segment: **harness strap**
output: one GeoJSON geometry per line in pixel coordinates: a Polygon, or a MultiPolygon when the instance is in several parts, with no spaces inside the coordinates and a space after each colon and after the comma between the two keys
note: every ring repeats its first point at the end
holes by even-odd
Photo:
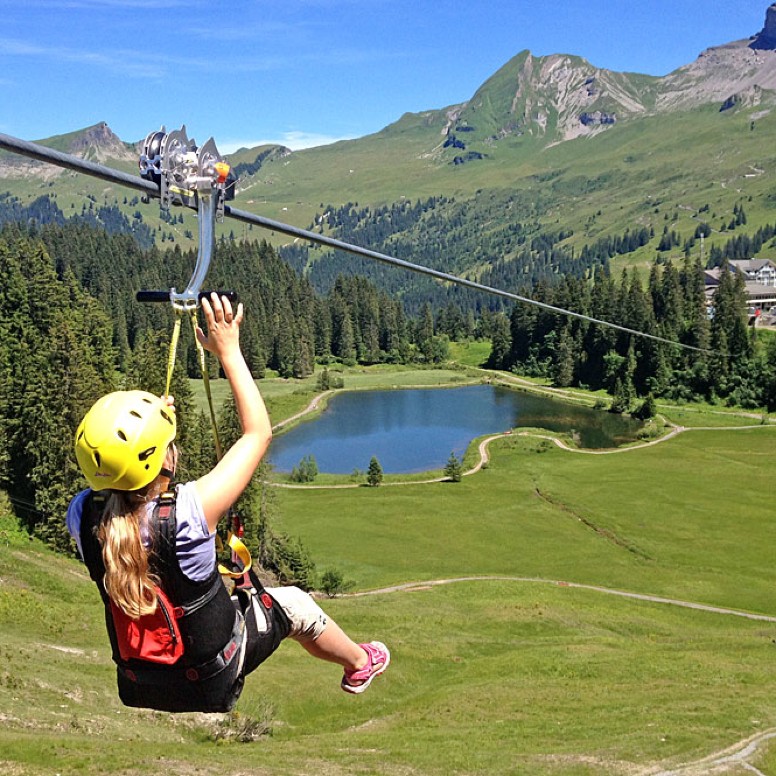
{"type": "MultiPolygon", "coordinates": [[[[176,548],[176,538],[173,530],[176,502],[176,495],[174,490],[168,490],[160,495],[159,502],[154,509],[150,519],[149,530],[151,534],[155,538],[154,547],[156,558],[160,565],[162,573],[169,585],[175,588],[176,599],[180,600],[180,592],[178,588],[177,577],[173,571],[175,566],[176,548]]],[[[216,576],[211,587],[195,600],[190,601],[184,606],[176,606],[176,616],[184,617],[197,611],[203,607],[215,597],[223,583],[220,577],[216,576]]],[[[246,564],[246,572],[251,564],[251,556],[246,547],[240,542],[244,553],[239,556],[246,564]]],[[[219,574],[224,573],[219,565],[219,574]]],[[[230,547],[232,547],[230,535],[230,547]]]]}
{"type": "MultiPolygon", "coordinates": [[[[246,546],[236,534],[230,531],[228,534],[227,543],[232,552],[232,558],[240,563],[243,568],[236,570],[230,569],[222,564],[219,564],[218,568],[220,575],[234,579],[239,579],[249,572],[252,566],[252,560],[250,552],[246,546]]],[[[216,540],[220,550],[223,546],[219,536],[216,540]]]]}
{"type": "Polygon", "coordinates": [[[245,621],[241,612],[236,609],[232,637],[214,658],[202,664],[177,668],[166,667],[161,668],[122,664],[118,664],[117,668],[126,678],[135,683],[140,684],[155,685],[159,683],[161,674],[169,675],[176,674],[192,682],[204,681],[219,673],[236,658],[243,662],[245,650],[245,621]]]}
{"type": "Polygon", "coordinates": [[[176,317],[171,338],[168,355],[166,379],[165,392],[164,396],[169,396],[172,376],[174,369],[181,326],[181,320],[178,314],[176,317]]]}
{"type": "MultiPolygon", "coordinates": [[[[196,332],[198,324],[197,319],[196,307],[191,307],[190,312],[190,318],[194,339],[198,354],[198,361],[208,404],[211,427],[213,434],[217,460],[221,459],[223,455],[209,380],[205,350],[198,338],[196,332]]],[[[169,347],[168,354],[165,390],[165,396],[169,395],[174,370],[181,327],[181,313],[185,308],[175,306],[176,315],[169,347]]]]}

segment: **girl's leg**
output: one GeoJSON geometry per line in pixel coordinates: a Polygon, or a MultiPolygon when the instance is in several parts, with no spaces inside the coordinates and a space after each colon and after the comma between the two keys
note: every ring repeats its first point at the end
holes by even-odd
{"type": "Polygon", "coordinates": [[[334,621],[328,619],[325,629],[315,640],[300,641],[303,647],[312,655],[320,659],[339,664],[349,671],[362,669],[367,663],[368,659],[366,651],[359,645],[352,641],[334,621]]]}
{"type": "Polygon", "coordinates": [[[340,688],[349,693],[360,694],[368,688],[374,678],[386,670],[390,661],[390,653],[384,644],[375,641],[363,645],[355,644],[333,621],[329,620],[323,632],[313,641],[299,641],[308,652],[318,658],[339,664],[345,669],[340,688]]]}
{"type": "Polygon", "coordinates": [[[289,637],[297,641],[312,655],[320,659],[338,664],[350,671],[363,668],[369,660],[366,651],[346,635],[344,631],[326,615],[317,603],[306,593],[296,587],[267,588],[267,592],[272,596],[283,609],[291,622],[289,637]]]}

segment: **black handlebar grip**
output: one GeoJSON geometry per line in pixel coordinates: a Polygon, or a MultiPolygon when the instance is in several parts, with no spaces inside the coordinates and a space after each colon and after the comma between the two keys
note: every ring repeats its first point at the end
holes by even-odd
{"type": "Polygon", "coordinates": [[[143,303],[149,303],[170,302],[170,291],[159,291],[141,290],[136,293],[136,301],[143,303]]]}
{"type": "MultiPolygon", "coordinates": [[[[171,301],[170,291],[161,291],[141,290],[136,293],[136,301],[143,303],[162,303],[171,301]]],[[[215,292],[220,296],[226,296],[234,305],[238,300],[238,296],[237,292],[233,291],[216,290],[215,292]]],[[[213,290],[199,291],[198,298],[199,301],[206,297],[209,299],[213,290]]]]}

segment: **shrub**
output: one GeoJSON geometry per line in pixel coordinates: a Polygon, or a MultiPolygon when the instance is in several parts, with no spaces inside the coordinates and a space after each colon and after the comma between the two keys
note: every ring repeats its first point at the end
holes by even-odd
{"type": "Polygon", "coordinates": [[[354,586],[354,582],[345,580],[343,574],[339,570],[333,569],[329,569],[322,574],[321,579],[320,588],[323,593],[329,597],[333,597],[346,592],[354,586]]]}
{"type": "Polygon", "coordinates": [[[313,455],[309,455],[302,458],[298,466],[293,468],[290,476],[292,481],[303,483],[314,481],[318,473],[317,463],[313,455]]]}

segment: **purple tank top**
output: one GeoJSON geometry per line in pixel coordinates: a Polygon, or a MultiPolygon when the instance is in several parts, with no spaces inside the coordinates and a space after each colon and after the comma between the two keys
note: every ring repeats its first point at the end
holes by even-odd
{"type": "MultiPolygon", "coordinates": [[[[210,533],[205,519],[201,502],[194,481],[176,486],[176,548],[179,565],[184,574],[193,581],[202,581],[208,578],[212,572],[216,557],[215,544],[215,534],[210,533]]],[[[86,497],[91,490],[87,489],[77,494],[71,501],[67,509],[66,520],[67,529],[78,545],[79,553],[83,556],[80,540],[80,532],[81,518],[86,497]]],[[[141,525],[141,535],[147,547],[148,541],[145,525],[141,525]]],[[[155,506],[155,502],[149,502],[147,509],[149,516],[155,506]]]]}

